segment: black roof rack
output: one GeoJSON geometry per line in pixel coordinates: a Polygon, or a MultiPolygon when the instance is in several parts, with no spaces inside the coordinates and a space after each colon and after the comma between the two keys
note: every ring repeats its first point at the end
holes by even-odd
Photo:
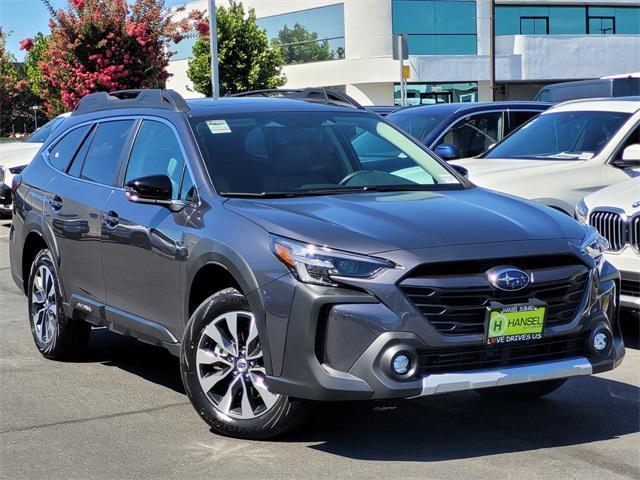
{"type": "Polygon", "coordinates": [[[149,89],[137,89],[133,90],[125,90],[110,92],[98,92],[87,95],[82,98],[74,110],[72,114],[81,114],[94,111],[106,110],[137,107],[147,107],[168,109],[176,111],[188,111],[189,107],[181,95],[173,90],[149,89]]]}
{"type": "Polygon", "coordinates": [[[249,91],[230,95],[233,97],[270,97],[296,99],[309,102],[329,104],[334,105],[360,109],[365,108],[354,99],[345,93],[322,87],[315,88],[314,87],[301,89],[269,89],[249,91]]]}

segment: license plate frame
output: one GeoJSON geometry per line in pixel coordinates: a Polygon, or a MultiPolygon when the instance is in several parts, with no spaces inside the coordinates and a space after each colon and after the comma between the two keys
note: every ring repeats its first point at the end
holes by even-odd
{"type": "Polygon", "coordinates": [[[487,310],[485,322],[485,344],[491,346],[500,346],[538,341],[543,338],[548,306],[543,302],[532,300],[525,303],[510,304],[492,303],[487,310]]]}

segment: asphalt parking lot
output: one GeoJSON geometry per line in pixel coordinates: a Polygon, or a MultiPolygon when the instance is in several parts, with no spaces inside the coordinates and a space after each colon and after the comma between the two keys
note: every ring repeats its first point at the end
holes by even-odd
{"type": "Polygon", "coordinates": [[[255,442],[230,439],[212,434],[190,405],[181,386],[177,360],[165,351],[101,330],[94,330],[89,350],[76,362],[61,363],[44,360],[33,346],[26,316],[26,301],[12,281],[9,269],[7,221],[0,224],[0,479],[169,479],[232,478],[236,479],[377,478],[457,478],[537,478],[640,478],[640,356],[637,323],[626,317],[627,356],[621,367],[607,374],[573,380],[545,400],[519,404],[495,403],[471,392],[400,402],[323,405],[305,427],[277,441],[255,442]]]}

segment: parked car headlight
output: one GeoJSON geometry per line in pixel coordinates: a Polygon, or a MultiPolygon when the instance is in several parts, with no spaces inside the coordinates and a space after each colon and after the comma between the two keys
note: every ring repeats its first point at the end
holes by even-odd
{"type": "Polygon", "coordinates": [[[605,252],[609,247],[609,243],[606,238],[600,235],[594,227],[588,226],[585,227],[586,233],[581,245],[581,250],[592,258],[599,271],[601,269],[605,258],[605,252]]]}
{"type": "Polygon", "coordinates": [[[575,218],[575,219],[581,222],[586,224],[588,220],[588,214],[589,210],[583,198],[577,203],[574,214],[575,218]]]}
{"type": "Polygon", "coordinates": [[[321,285],[334,286],[338,284],[331,277],[369,278],[385,268],[395,268],[393,262],[382,259],[338,251],[325,247],[295,241],[275,236],[271,236],[271,243],[272,251],[284,264],[288,266],[294,275],[302,282],[321,285]]]}

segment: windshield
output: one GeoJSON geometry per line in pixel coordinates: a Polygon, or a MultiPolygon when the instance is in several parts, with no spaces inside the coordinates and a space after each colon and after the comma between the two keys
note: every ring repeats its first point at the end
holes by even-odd
{"type": "Polygon", "coordinates": [[[540,115],[529,122],[506,138],[487,153],[484,158],[499,159],[530,159],[553,160],[588,160],[597,154],[607,143],[624,122],[629,118],[630,114],[617,112],[595,111],[567,111],[540,115]]]}
{"type": "Polygon", "coordinates": [[[59,116],[46,123],[41,127],[31,134],[25,141],[31,143],[44,143],[47,139],[59,125],[64,118],[59,116]]]}
{"type": "Polygon", "coordinates": [[[445,116],[431,115],[420,115],[413,113],[408,113],[404,114],[400,112],[400,113],[391,114],[387,116],[387,119],[411,135],[415,138],[422,140],[428,135],[444,120],[445,116]]]}
{"type": "Polygon", "coordinates": [[[225,195],[310,195],[375,190],[424,190],[449,188],[463,188],[458,179],[441,163],[405,135],[383,121],[377,115],[327,112],[262,112],[191,119],[192,126],[217,191],[225,195]]]}

